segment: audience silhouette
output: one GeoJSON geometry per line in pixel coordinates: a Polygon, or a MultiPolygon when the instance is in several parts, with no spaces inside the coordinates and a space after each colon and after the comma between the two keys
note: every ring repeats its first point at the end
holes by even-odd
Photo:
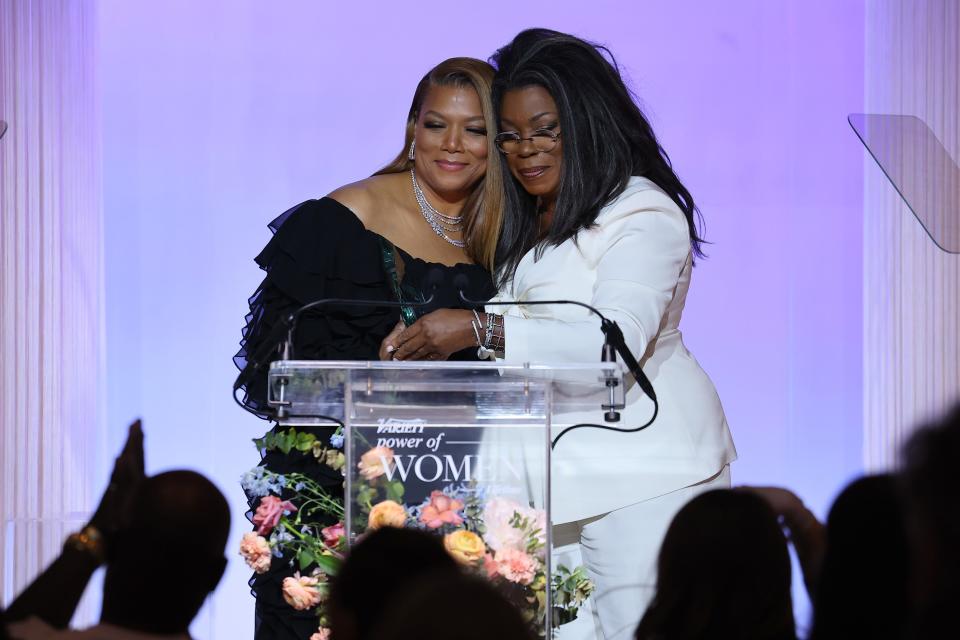
{"type": "Polygon", "coordinates": [[[835,501],[829,513],[826,526],[826,546],[815,596],[811,640],[824,640],[853,638],[900,639],[904,637],[909,615],[907,588],[909,573],[909,550],[901,507],[897,479],[890,475],[877,475],[858,479],[845,488],[835,501]]]}
{"type": "Polygon", "coordinates": [[[907,528],[911,535],[911,547],[913,551],[912,574],[909,587],[914,608],[912,637],[921,638],[960,637],[960,625],[957,620],[960,603],[960,470],[960,404],[941,420],[920,429],[913,435],[904,448],[903,468],[907,528]]]}
{"type": "Polygon", "coordinates": [[[698,638],[749,638],[755,640],[791,640],[796,637],[791,597],[791,564],[786,539],[772,509],[761,497],[749,492],[733,490],[713,490],[695,497],[677,513],[666,533],[658,559],[657,591],[635,634],[636,640],[676,640],[698,638]]]}
{"type": "Polygon", "coordinates": [[[386,610],[371,637],[380,640],[407,640],[411,638],[422,640],[443,640],[454,638],[461,640],[534,640],[518,609],[501,595],[490,583],[478,577],[445,571],[438,574],[427,574],[414,581],[386,610]]]}
{"type": "MultiPolygon", "coordinates": [[[[845,488],[835,500],[824,528],[793,492],[773,486],[710,491],[694,498],[678,512],[665,534],[658,560],[657,593],[635,631],[636,640],[715,639],[796,640],[791,597],[791,566],[784,528],[797,551],[814,610],[809,640],[958,637],[956,614],[960,599],[960,413],[959,406],[941,420],[918,430],[904,447],[902,472],[860,478],[845,488]]],[[[133,425],[99,506],[79,539],[72,535],[60,556],[0,616],[0,640],[74,637],[65,629],[94,570],[106,563],[101,622],[81,637],[113,639],[188,638],[188,626],[223,575],[230,516],[225,498],[209,480],[192,471],[171,471],[147,478],[143,472],[143,435],[138,421],[133,425]]],[[[351,550],[330,591],[330,623],[334,640],[466,639],[530,640],[530,629],[520,613],[487,582],[465,573],[436,537],[420,531],[386,528],[369,533],[351,550]]]]}
{"type": "Polygon", "coordinates": [[[171,471],[145,479],[134,497],[130,523],[111,540],[103,592],[102,621],[120,627],[161,635],[185,633],[206,597],[218,584],[226,566],[224,550],[229,532],[230,517],[227,502],[217,488],[203,476],[191,471],[171,471]]]}
{"type": "Polygon", "coordinates": [[[413,581],[427,573],[436,576],[459,573],[461,567],[446,550],[438,537],[414,530],[386,527],[370,533],[352,548],[343,566],[333,582],[330,597],[330,613],[332,634],[336,640],[366,640],[374,638],[372,631],[391,602],[413,581]]]}
{"type": "Polygon", "coordinates": [[[94,570],[102,563],[106,564],[100,625],[85,631],[89,638],[188,638],[188,627],[209,593],[215,589],[226,567],[224,552],[230,525],[229,506],[221,493],[206,477],[191,471],[172,471],[145,478],[143,474],[143,437],[139,421],[130,426],[127,443],[116,462],[111,481],[93,518],[85,529],[82,544],[65,546],[63,553],[13,602],[7,612],[10,637],[20,639],[69,637],[72,632],[64,631],[94,570]]]}

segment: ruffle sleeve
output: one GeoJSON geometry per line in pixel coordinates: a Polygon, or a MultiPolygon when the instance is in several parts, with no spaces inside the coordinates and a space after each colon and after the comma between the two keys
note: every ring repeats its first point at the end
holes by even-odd
{"type": "MultiPolygon", "coordinates": [[[[266,275],[251,298],[239,350],[234,359],[236,366],[245,372],[251,354],[257,353],[271,342],[279,342],[275,330],[285,317],[303,305],[322,298],[341,298],[371,300],[391,300],[393,296],[382,262],[378,237],[367,230],[349,209],[329,198],[304,202],[289,210],[269,224],[274,235],[255,260],[266,275]]],[[[327,306],[307,313],[298,321],[295,348],[298,359],[351,360],[376,360],[381,341],[398,321],[399,311],[394,308],[327,306]]],[[[267,366],[251,374],[244,386],[244,405],[256,413],[267,414],[267,366]]]]}

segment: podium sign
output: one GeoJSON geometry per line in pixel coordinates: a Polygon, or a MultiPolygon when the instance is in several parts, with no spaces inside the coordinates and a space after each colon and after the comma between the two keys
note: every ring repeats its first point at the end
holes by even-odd
{"type": "Polygon", "coordinates": [[[347,542],[354,542],[367,532],[385,526],[417,528],[440,536],[447,550],[460,562],[492,580],[519,608],[541,637],[550,637],[555,624],[552,585],[550,506],[550,441],[561,414],[600,408],[601,404],[623,400],[623,372],[618,363],[547,365],[508,365],[486,362],[345,362],[289,361],[273,363],[270,374],[271,403],[283,409],[281,424],[295,425],[342,422],[345,429],[345,521],[347,542]]]}

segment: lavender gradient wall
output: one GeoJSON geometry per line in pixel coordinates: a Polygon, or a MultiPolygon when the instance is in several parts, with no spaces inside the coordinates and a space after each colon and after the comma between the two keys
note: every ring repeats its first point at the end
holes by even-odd
{"type": "MultiPolygon", "coordinates": [[[[735,483],[783,484],[795,488],[820,514],[843,482],[861,468],[861,402],[862,152],[844,117],[863,108],[863,1],[800,1],[520,3],[502,0],[479,3],[340,3],[299,0],[276,5],[244,1],[136,3],[102,0],[100,17],[104,123],[108,369],[108,415],[114,449],[129,418],[144,416],[149,470],[190,466],[211,475],[231,500],[235,515],[233,546],[246,527],[237,476],[258,459],[249,439],[260,435],[265,425],[240,411],[228,396],[245,302],[261,279],[252,259],[268,238],[265,223],[291,205],[372,173],[398,151],[412,89],[424,70],[453,54],[485,57],[523,27],[548,26],[606,43],[619,58],[671,157],[704,213],[710,258],[697,267],[682,329],[691,348],[717,383],[741,455],[733,470],[735,483]]],[[[250,638],[253,617],[244,564],[234,555],[224,582],[193,630],[199,638],[250,638]]]]}

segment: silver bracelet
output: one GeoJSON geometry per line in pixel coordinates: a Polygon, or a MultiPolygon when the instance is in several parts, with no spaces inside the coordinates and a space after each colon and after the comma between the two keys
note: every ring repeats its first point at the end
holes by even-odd
{"type": "Polygon", "coordinates": [[[482,348],[482,342],[480,338],[478,321],[471,321],[471,326],[474,332],[476,339],[478,347],[482,348]]]}
{"type": "Polygon", "coordinates": [[[484,360],[488,359],[494,352],[486,347],[480,337],[480,330],[482,326],[482,322],[480,321],[478,313],[474,310],[473,312],[477,320],[471,320],[471,326],[474,332],[478,347],[477,352],[478,359],[484,360]]]}
{"type": "Polygon", "coordinates": [[[492,340],[494,331],[494,314],[488,312],[486,313],[487,319],[487,324],[485,338],[484,343],[484,347],[487,351],[492,352],[491,345],[492,340]]]}
{"type": "MultiPolygon", "coordinates": [[[[483,324],[476,309],[471,309],[473,314],[476,322],[477,327],[482,328],[483,324]]],[[[477,341],[477,346],[483,346],[483,342],[480,338],[479,334],[479,330],[476,331],[477,341]]]]}

